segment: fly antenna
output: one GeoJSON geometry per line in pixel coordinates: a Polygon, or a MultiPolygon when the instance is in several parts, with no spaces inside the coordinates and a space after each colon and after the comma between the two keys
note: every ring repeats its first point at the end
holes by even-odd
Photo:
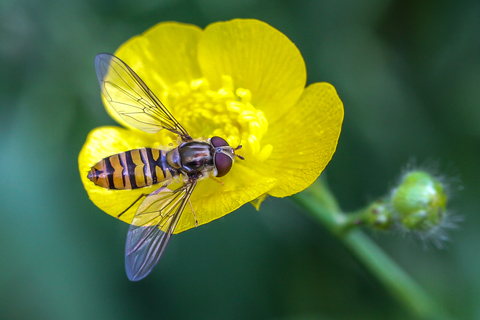
{"type": "MultiPolygon", "coordinates": [[[[241,156],[235,153],[235,156],[242,160],[245,160],[244,157],[241,156]]],[[[238,145],[235,149],[233,149],[234,151],[238,150],[242,148],[242,145],[238,145]]]]}

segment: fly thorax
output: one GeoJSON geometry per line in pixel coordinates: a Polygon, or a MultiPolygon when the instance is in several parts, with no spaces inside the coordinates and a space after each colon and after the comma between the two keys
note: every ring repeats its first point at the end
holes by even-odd
{"type": "Polygon", "coordinates": [[[178,147],[178,151],[180,156],[182,170],[186,171],[188,173],[200,172],[206,169],[208,171],[213,170],[213,151],[210,143],[195,141],[184,143],[178,147]]]}

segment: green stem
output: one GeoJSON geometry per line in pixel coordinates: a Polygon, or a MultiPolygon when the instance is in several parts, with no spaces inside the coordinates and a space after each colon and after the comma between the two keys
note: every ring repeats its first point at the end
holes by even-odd
{"type": "Polygon", "coordinates": [[[420,319],[454,319],[443,307],[438,304],[407,274],[372,241],[360,230],[356,228],[352,228],[351,219],[341,212],[340,208],[335,198],[324,182],[316,182],[309,188],[303,192],[298,194],[293,197],[294,201],[305,209],[318,221],[322,224],[348,247],[351,251],[371,272],[375,276],[381,281],[390,292],[414,314],[420,319]]]}

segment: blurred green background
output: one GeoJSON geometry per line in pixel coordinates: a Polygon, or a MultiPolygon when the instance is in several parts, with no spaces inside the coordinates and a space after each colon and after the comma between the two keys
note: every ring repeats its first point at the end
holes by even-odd
{"type": "Polygon", "coordinates": [[[444,250],[423,249],[421,244],[399,234],[370,233],[373,239],[435,299],[459,319],[480,319],[480,196],[480,1],[348,1],[200,0],[128,1],[74,0],[64,1],[0,0],[0,163],[2,167],[0,182],[0,319],[411,319],[415,318],[387,292],[383,285],[336,240],[288,199],[269,198],[258,213],[249,204],[222,219],[174,237],[155,271],[140,283],[129,283],[124,272],[124,243],[128,226],[103,213],[90,202],[78,175],[77,156],[89,131],[97,126],[114,124],[103,108],[93,65],[95,53],[114,52],[121,43],[159,22],[171,20],[205,26],[212,22],[237,18],[258,18],[282,31],[298,46],[306,61],[309,83],[324,81],[334,84],[345,106],[345,120],[337,151],[325,173],[344,210],[355,210],[389,191],[408,162],[414,159],[418,165],[435,166],[452,183],[451,210],[465,220],[452,232],[444,250]]]}

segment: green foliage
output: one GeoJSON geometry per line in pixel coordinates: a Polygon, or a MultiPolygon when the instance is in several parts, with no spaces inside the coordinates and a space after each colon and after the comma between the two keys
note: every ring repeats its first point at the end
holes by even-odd
{"type": "Polygon", "coordinates": [[[439,159],[448,176],[461,177],[463,191],[453,189],[451,206],[467,221],[449,235],[452,240],[445,250],[426,250],[403,237],[380,234],[371,238],[434,299],[459,319],[471,319],[479,314],[480,270],[479,232],[480,130],[480,43],[480,8],[475,1],[412,2],[398,1],[215,1],[205,0],[157,1],[52,1],[6,0],[0,2],[0,111],[0,162],[2,166],[0,245],[2,260],[0,267],[0,309],[4,319],[132,319],[136,318],[221,319],[412,319],[410,312],[387,292],[382,282],[351,254],[351,250],[285,199],[267,199],[258,213],[249,205],[216,222],[175,236],[156,271],[144,282],[133,284],[126,279],[123,266],[124,242],[128,226],[102,213],[89,201],[78,176],[77,155],[91,128],[113,123],[103,108],[92,62],[98,52],[112,52],[127,39],[161,21],[173,20],[205,26],[214,21],[251,17],[261,19],[283,32],[298,46],[307,63],[309,83],[323,81],[334,84],[345,106],[345,121],[336,154],[324,173],[344,210],[352,211],[383,195],[410,157],[439,159]]]}

